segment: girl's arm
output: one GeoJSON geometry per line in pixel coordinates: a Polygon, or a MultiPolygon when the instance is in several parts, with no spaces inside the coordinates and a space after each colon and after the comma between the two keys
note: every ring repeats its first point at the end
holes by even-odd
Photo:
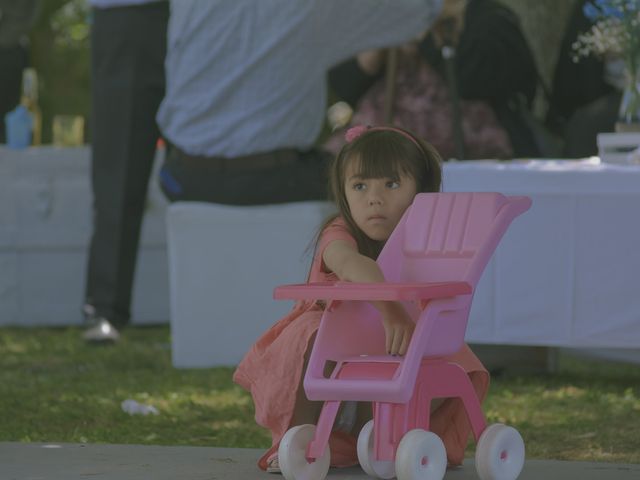
{"type": "MultiPolygon", "coordinates": [[[[353,245],[345,241],[339,240],[334,240],[327,245],[322,254],[322,258],[327,269],[335,273],[340,280],[355,282],[384,282],[385,278],[377,263],[372,259],[359,253],[353,245]]],[[[415,325],[400,302],[377,301],[372,303],[376,309],[380,311],[385,331],[386,343],[386,349],[389,354],[394,354],[404,355],[408,347],[415,325]]]]}

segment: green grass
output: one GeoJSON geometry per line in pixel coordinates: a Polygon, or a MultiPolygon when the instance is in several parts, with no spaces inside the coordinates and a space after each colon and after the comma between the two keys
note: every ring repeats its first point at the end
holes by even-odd
{"type": "Polygon", "coordinates": [[[93,346],[82,343],[79,329],[0,329],[0,440],[6,441],[161,444],[166,445],[200,445],[262,447],[269,446],[269,435],[253,422],[253,407],[250,397],[231,381],[232,368],[222,368],[194,370],[178,370],[171,367],[169,329],[165,327],[128,328],[116,346],[93,346]],[[121,402],[129,398],[156,406],[162,412],[156,416],[130,416],[121,410],[121,402]]]}
{"type": "MultiPolygon", "coordinates": [[[[82,343],[79,329],[0,328],[0,441],[146,444],[265,448],[270,445],[269,434],[254,423],[251,397],[231,381],[232,368],[178,370],[171,367],[169,328],[163,327],[128,328],[117,345],[109,347],[88,346],[82,343]],[[121,411],[120,403],[127,398],[154,405],[161,411],[157,416],[131,416],[121,411]]],[[[516,426],[525,439],[528,458],[627,462],[640,464],[640,367],[615,363],[588,361],[561,355],[557,374],[502,376],[493,379],[489,396],[484,408],[490,422],[500,421],[516,426]]]]}
{"type": "Polygon", "coordinates": [[[529,458],[640,463],[640,367],[622,363],[587,360],[564,355],[560,357],[558,372],[554,374],[511,377],[494,380],[485,409],[489,421],[500,421],[516,426],[524,437],[529,458]]]}

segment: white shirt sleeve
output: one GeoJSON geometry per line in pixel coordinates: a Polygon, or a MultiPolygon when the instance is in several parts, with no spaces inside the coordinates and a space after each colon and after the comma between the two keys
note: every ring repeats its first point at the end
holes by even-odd
{"type": "Polygon", "coordinates": [[[315,27],[317,31],[316,38],[327,46],[320,51],[325,52],[326,67],[330,67],[364,50],[400,45],[418,36],[429,28],[440,11],[442,0],[319,0],[316,5],[317,10],[315,27]]]}

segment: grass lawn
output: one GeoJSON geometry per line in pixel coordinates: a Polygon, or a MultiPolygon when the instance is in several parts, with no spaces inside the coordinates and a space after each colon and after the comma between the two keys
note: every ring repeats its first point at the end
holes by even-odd
{"type": "MultiPolygon", "coordinates": [[[[108,347],[89,346],[80,341],[80,329],[0,328],[0,441],[147,444],[266,448],[271,443],[269,434],[254,423],[251,397],[231,381],[232,368],[178,370],[171,367],[169,327],[128,328],[117,345],[108,347]],[[158,407],[160,415],[130,416],[121,410],[121,402],[129,398],[158,407]]],[[[485,410],[490,422],[505,422],[516,427],[524,437],[528,458],[640,463],[640,366],[584,360],[560,355],[558,372],[553,374],[511,376],[507,374],[494,378],[485,410]]]]}

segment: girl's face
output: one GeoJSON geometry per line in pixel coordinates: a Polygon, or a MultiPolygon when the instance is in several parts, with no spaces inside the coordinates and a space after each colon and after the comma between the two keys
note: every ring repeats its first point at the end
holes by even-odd
{"type": "Polygon", "coordinates": [[[354,168],[353,162],[346,166],[345,179],[345,193],[347,202],[349,206],[351,215],[356,224],[370,239],[377,241],[386,241],[417,194],[417,185],[413,178],[403,173],[397,178],[363,178],[354,168]]]}

